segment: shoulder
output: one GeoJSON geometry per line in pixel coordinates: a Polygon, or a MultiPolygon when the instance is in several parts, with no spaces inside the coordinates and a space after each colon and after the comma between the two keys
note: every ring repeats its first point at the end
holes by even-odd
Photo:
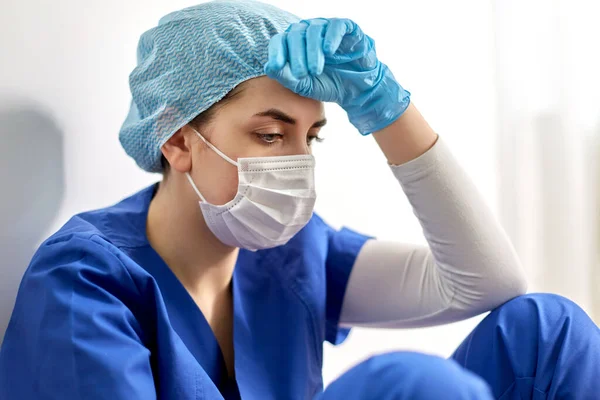
{"type": "Polygon", "coordinates": [[[102,238],[118,247],[133,247],[147,244],[146,231],[146,221],[149,206],[157,185],[152,185],[128,197],[113,205],[103,208],[80,213],[72,217],[54,236],[62,236],[77,235],[81,237],[91,237],[96,236],[102,238]]]}
{"type": "Polygon", "coordinates": [[[150,274],[128,255],[132,247],[148,245],[145,230],[147,211],[154,189],[150,187],[139,192],[110,207],[86,212],[75,215],[63,226],[39,246],[23,278],[23,287],[30,287],[41,278],[46,279],[43,288],[47,290],[73,290],[79,285],[106,287],[119,292],[127,292],[130,297],[139,286],[150,278],[150,274]]]}
{"type": "Polygon", "coordinates": [[[328,238],[335,230],[322,216],[315,212],[305,227],[299,232],[297,236],[319,235],[324,238],[328,238]]]}
{"type": "Polygon", "coordinates": [[[270,251],[279,254],[290,254],[293,258],[301,254],[304,260],[310,255],[317,256],[329,264],[329,262],[346,264],[351,263],[358,254],[365,242],[373,237],[365,235],[347,227],[336,228],[327,222],[318,214],[314,212],[313,216],[307,225],[285,245],[270,251]],[[341,262],[342,259],[347,261],[341,262]]]}
{"type": "Polygon", "coordinates": [[[363,242],[369,239],[373,239],[371,235],[366,235],[358,231],[345,226],[338,227],[326,221],[322,216],[315,212],[309,223],[301,233],[311,235],[317,233],[329,242],[330,246],[335,245],[340,242],[343,244],[349,241],[363,242]]]}
{"type": "Polygon", "coordinates": [[[139,289],[140,283],[149,276],[146,272],[117,247],[105,238],[94,232],[81,232],[57,233],[44,242],[37,250],[24,276],[20,291],[22,295],[31,294],[35,295],[35,291],[31,288],[37,288],[51,296],[64,292],[69,293],[100,289],[112,293],[115,297],[133,300],[140,296],[139,289]]]}
{"type": "Polygon", "coordinates": [[[21,378],[33,376],[38,381],[49,380],[44,388],[59,388],[64,398],[73,398],[78,392],[73,372],[82,367],[96,373],[85,377],[100,383],[96,386],[116,390],[123,381],[112,381],[113,377],[121,377],[123,365],[130,365],[130,360],[136,360],[136,368],[145,368],[151,374],[144,364],[148,351],[144,345],[152,339],[152,329],[155,312],[151,306],[153,302],[140,290],[149,285],[141,285],[117,248],[97,234],[86,232],[60,232],[48,239],[40,246],[22,280],[0,354],[0,366],[11,364],[15,368],[7,375],[18,381],[10,390],[33,393],[21,378]]]}

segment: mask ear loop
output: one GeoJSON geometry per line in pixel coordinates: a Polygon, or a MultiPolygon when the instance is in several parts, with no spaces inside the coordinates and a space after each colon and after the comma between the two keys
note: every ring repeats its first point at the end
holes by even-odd
{"type": "MultiPolygon", "coordinates": [[[[190,126],[190,127],[205,144],[214,151],[225,160],[236,167],[238,167],[238,163],[227,156],[218,149],[204,138],[199,132],[190,126]]],[[[206,203],[207,202],[198,189],[196,185],[191,177],[189,173],[186,172],[186,176],[192,187],[201,200],[206,203]]]]}
{"type": "Polygon", "coordinates": [[[237,167],[238,167],[238,163],[230,158],[218,149],[212,144],[205,139],[200,133],[193,128],[191,128],[203,142],[225,160],[231,164],[237,167]]]}
{"type": "Polygon", "coordinates": [[[202,201],[206,203],[206,201],[204,197],[202,195],[193,181],[189,173],[187,172],[186,171],[186,176],[191,185],[193,189],[202,201]]]}

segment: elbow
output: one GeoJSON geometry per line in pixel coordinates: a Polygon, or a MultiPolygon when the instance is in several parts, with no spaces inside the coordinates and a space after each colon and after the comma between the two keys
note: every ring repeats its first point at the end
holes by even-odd
{"type": "Polygon", "coordinates": [[[512,296],[511,299],[526,294],[528,290],[528,282],[525,273],[520,267],[519,270],[511,280],[511,284],[510,287],[512,296]]]}
{"type": "Polygon", "coordinates": [[[528,289],[528,280],[520,259],[513,248],[512,250],[512,257],[506,259],[504,266],[505,266],[504,270],[509,272],[507,274],[508,278],[506,283],[507,292],[511,294],[512,298],[526,294],[528,289]]]}
{"type": "Polygon", "coordinates": [[[495,298],[496,302],[495,307],[515,298],[526,294],[528,290],[528,279],[519,256],[513,246],[508,243],[501,251],[495,251],[495,257],[490,257],[494,266],[489,270],[494,271],[491,277],[496,282],[489,282],[487,286],[490,290],[496,294],[495,298]]]}
{"type": "Polygon", "coordinates": [[[473,314],[468,317],[491,311],[515,298],[526,294],[528,289],[528,284],[524,272],[501,276],[489,277],[479,290],[475,296],[471,297],[472,301],[466,301],[466,304],[471,304],[466,308],[472,308],[473,314]]]}
{"type": "Polygon", "coordinates": [[[525,272],[518,261],[515,263],[511,264],[510,268],[505,268],[504,271],[511,271],[503,276],[497,277],[495,293],[496,291],[496,300],[492,308],[496,307],[515,298],[526,294],[528,290],[528,281],[525,272]]]}
{"type": "Polygon", "coordinates": [[[503,262],[497,264],[492,270],[496,272],[489,275],[479,282],[479,288],[477,296],[478,310],[484,312],[490,311],[515,298],[526,294],[528,290],[528,281],[518,259],[510,263],[503,262]]]}
{"type": "Polygon", "coordinates": [[[502,269],[506,272],[506,282],[505,286],[507,295],[511,296],[506,301],[510,300],[516,297],[521,296],[526,294],[528,290],[528,280],[520,258],[512,244],[508,241],[505,251],[501,252],[505,255],[499,260],[501,265],[505,268],[502,269]]]}
{"type": "Polygon", "coordinates": [[[513,286],[514,286],[516,292],[516,296],[515,297],[526,294],[528,290],[528,282],[525,274],[521,269],[520,272],[516,278],[514,278],[513,286]]]}
{"type": "Polygon", "coordinates": [[[500,301],[501,304],[506,302],[515,298],[526,294],[528,289],[528,283],[524,273],[518,273],[506,280],[502,286],[503,288],[500,301]]]}

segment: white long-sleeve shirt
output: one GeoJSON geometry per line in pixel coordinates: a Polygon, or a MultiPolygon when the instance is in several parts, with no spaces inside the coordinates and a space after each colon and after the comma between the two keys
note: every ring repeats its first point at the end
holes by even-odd
{"type": "Polygon", "coordinates": [[[350,276],[342,308],[340,322],[341,326],[360,326],[398,328],[419,327],[444,324],[468,318],[490,310],[513,298],[526,292],[527,284],[519,259],[507,235],[487,206],[477,189],[453,156],[441,137],[424,155],[401,165],[390,167],[400,183],[422,227],[428,246],[419,246],[387,241],[371,240],[366,243],[358,256],[350,276]]]}

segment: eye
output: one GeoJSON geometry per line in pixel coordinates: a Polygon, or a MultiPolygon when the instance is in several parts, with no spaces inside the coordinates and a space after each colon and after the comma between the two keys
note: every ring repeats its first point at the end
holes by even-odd
{"type": "Polygon", "coordinates": [[[312,143],[316,141],[318,143],[324,142],[322,141],[325,140],[317,135],[307,136],[307,143],[310,147],[312,144],[312,143]]]}
{"type": "Polygon", "coordinates": [[[256,133],[256,136],[262,141],[268,144],[269,145],[275,144],[275,143],[283,138],[283,134],[274,133],[264,134],[256,133]]]}

